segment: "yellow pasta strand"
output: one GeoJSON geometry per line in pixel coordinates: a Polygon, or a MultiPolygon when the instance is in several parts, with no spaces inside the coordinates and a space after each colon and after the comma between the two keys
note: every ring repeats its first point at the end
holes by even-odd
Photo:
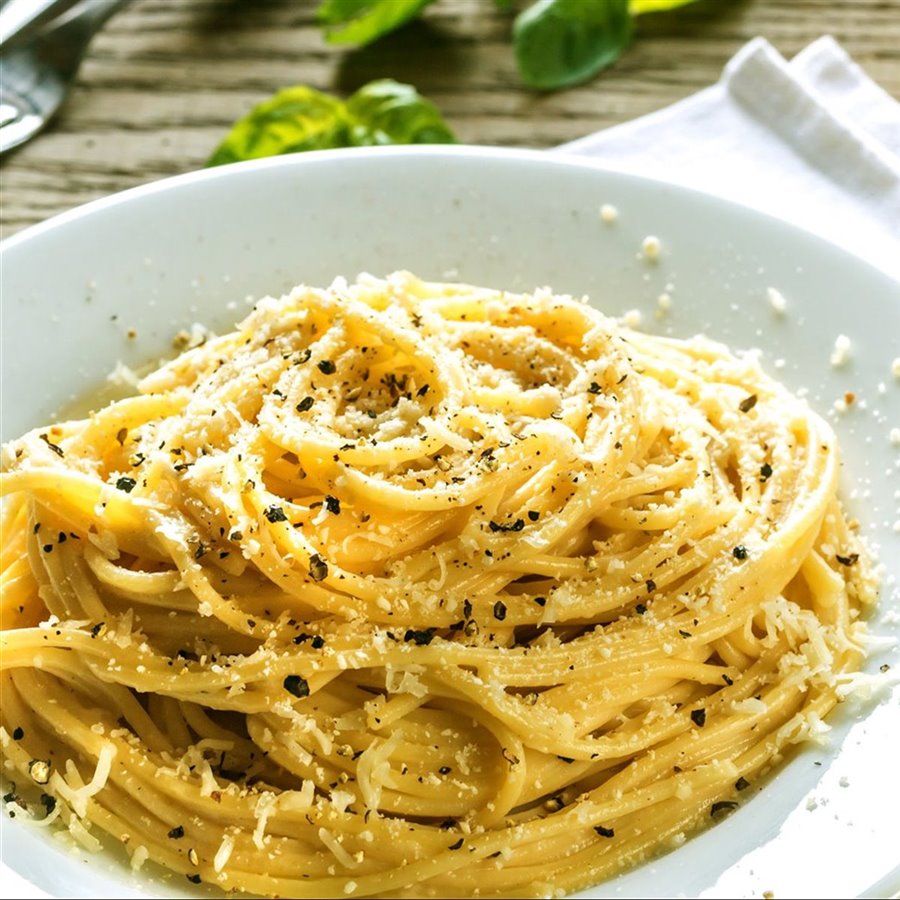
{"type": "Polygon", "coordinates": [[[264,299],[235,330],[187,351],[143,379],[137,394],[81,419],[39,428],[3,447],[0,632],[0,746],[18,804],[92,848],[103,833],[127,846],[135,869],[148,859],[199,883],[274,896],[542,896],[578,890],[667,850],[736,805],[792,744],[813,736],[837,700],[838,677],[861,663],[861,611],[875,600],[874,568],[836,498],[839,449],[827,424],[750,359],[703,338],[682,341],[636,334],[574,298],[424,282],[399,273],[264,299]]]}

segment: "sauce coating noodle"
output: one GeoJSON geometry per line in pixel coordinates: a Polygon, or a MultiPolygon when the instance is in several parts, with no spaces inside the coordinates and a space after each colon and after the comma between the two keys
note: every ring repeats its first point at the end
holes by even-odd
{"type": "Polygon", "coordinates": [[[432,284],[401,273],[262,300],[236,330],[187,351],[142,379],[139,393],[81,419],[37,429],[3,448],[2,753],[8,773],[21,784],[39,783],[48,812],[88,847],[102,831],[125,843],[136,867],[148,858],[198,883],[280,896],[547,896],[588,886],[661,852],[737,805],[790,745],[815,735],[861,655],[860,609],[875,600],[873,568],[837,500],[838,452],[828,425],[757,365],[704,338],[674,340],[632,332],[578,300],[544,291],[521,295],[456,284],[432,284]]]}

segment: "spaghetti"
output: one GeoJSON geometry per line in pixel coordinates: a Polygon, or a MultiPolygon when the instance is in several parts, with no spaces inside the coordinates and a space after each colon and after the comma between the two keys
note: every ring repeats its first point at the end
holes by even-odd
{"type": "Polygon", "coordinates": [[[839,455],[829,426],[757,365],[704,338],[681,341],[634,333],[573,298],[427,283],[403,273],[262,300],[235,331],[188,350],[143,379],[139,393],[81,419],[38,429],[3,448],[2,752],[8,778],[40,788],[43,807],[18,800],[22,814],[67,825],[74,838],[91,847],[102,832],[125,844],[136,868],[147,858],[199,884],[280,896],[548,896],[585,887],[659,853],[734,807],[791,745],[815,736],[861,657],[860,610],[875,599],[873,568],[835,497],[839,455]]]}

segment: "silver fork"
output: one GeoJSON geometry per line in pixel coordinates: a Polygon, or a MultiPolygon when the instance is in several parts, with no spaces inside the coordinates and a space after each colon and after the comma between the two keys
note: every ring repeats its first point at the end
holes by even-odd
{"type": "Polygon", "coordinates": [[[83,0],[77,2],[54,0],[32,4],[35,16],[15,19],[12,12],[20,13],[22,4],[9,1],[0,10],[0,35],[3,39],[0,51],[0,155],[29,140],[47,124],[63,102],[74,81],[90,40],[114,12],[130,0],[83,0]],[[55,11],[59,14],[46,21],[55,11]]]}

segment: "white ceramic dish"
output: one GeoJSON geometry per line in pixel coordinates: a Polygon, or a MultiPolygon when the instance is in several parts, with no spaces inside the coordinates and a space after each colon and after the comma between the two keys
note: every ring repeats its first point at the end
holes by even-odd
{"type": "MultiPolygon", "coordinates": [[[[701,331],[739,348],[759,347],[770,370],[782,359],[781,378],[795,388],[807,387],[812,404],[832,413],[845,454],[845,495],[886,566],[886,585],[874,631],[890,636],[900,620],[900,532],[900,450],[889,441],[889,429],[900,427],[900,383],[890,365],[900,354],[900,284],[832,245],[756,212],[696,192],[544,154],[464,148],[406,148],[371,151],[338,151],[261,161],[170,179],[89,205],[12,238],[2,249],[2,438],[10,439],[101,382],[118,360],[135,365],[165,352],[175,331],[197,321],[223,329],[244,315],[246,297],[281,292],[296,283],[326,284],[335,276],[407,268],[425,277],[527,289],[546,284],[561,292],[587,293],[608,314],[639,309],[647,329],[685,336],[701,331]],[[850,337],[851,355],[845,367],[833,368],[828,360],[838,333],[850,337]],[[642,239],[650,233],[662,239],[662,256],[654,265],[641,256],[642,239]],[[777,315],[766,296],[773,287],[788,300],[785,315],[777,315]],[[851,411],[837,416],[831,407],[850,390],[857,398],[851,411]],[[601,222],[599,207],[608,202],[620,211],[616,223],[601,222]],[[672,299],[670,312],[658,319],[658,296],[665,291],[672,299]]],[[[844,704],[829,747],[807,747],[728,819],[676,851],[583,895],[595,897],[666,896],[883,896],[900,888],[900,783],[896,771],[900,697],[889,689],[867,706],[844,704]]],[[[131,875],[112,857],[85,860],[62,851],[51,840],[3,818],[2,851],[4,863],[36,885],[31,896],[185,896],[183,878],[170,885],[131,875]]],[[[892,650],[870,659],[869,670],[898,662],[892,650]]]]}

